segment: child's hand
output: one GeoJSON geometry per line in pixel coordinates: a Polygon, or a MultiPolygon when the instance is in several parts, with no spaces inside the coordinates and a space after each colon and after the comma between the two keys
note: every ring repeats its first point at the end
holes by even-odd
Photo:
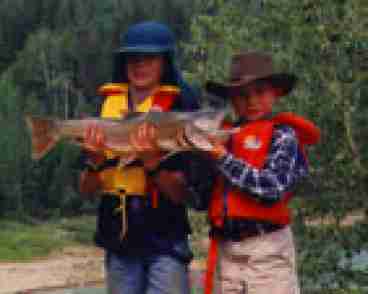
{"type": "Polygon", "coordinates": [[[145,122],[138,126],[137,130],[131,133],[130,136],[130,142],[136,151],[142,152],[143,151],[150,151],[154,150],[157,146],[156,142],[157,138],[157,127],[151,123],[147,123],[145,122]]]}
{"type": "Polygon", "coordinates": [[[227,150],[224,145],[224,143],[220,141],[210,137],[209,140],[211,143],[213,147],[209,152],[214,159],[219,159],[225,156],[227,152],[227,150]]]}
{"type": "Polygon", "coordinates": [[[93,124],[87,127],[84,136],[83,146],[88,150],[96,152],[106,149],[105,142],[105,135],[101,127],[97,127],[99,126],[93,124]]]}
{"type": "Polygon", "coordinates": [[[224,141],[209,135],[206,135],[205,137],[197,138],[193,141],[191,142],[200,150],[208,153],[215,159],[219,159],[224,156],[226,155],[227,151],[224,145],[225,143],[224,141]]]}
{"type": "Polygon", "coordinates": [[[160,151],[157,145],[157,140],[158,132],[157,128],[154,124],[145,122],[138,126],[137,131],[130,133],[130,142],[136,151],[140,153],[140,158],[143,162],[144,166],[147,170],[152,170],[156,168],[160,161],[163,155],[160,151]]]}

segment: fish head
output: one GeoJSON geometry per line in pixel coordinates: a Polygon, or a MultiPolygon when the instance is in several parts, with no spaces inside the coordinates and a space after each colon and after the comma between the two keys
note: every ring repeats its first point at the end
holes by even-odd
{"type": "Polygon", "coordinates": [[[192,122],[195,127],[202,131],[207,132],[216,130],[220,128],[222,122],[223,122],[225,115],[225,111],[202,111],[204,112],[199,112],[195,117],[194,115],[192,122]]]}

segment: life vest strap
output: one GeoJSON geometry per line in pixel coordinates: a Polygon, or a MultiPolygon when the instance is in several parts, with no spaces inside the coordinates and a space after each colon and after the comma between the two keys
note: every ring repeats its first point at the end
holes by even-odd
{"type": "Polygon", "coordinates": [[[211,294],[213,293],[215,278],[216,271],[218,259],[218,247],[219,239],[215,237],[211,236],[213,237],[210,237],[210,245],[208,253],[207,262],[207,267],[205,279],[205,285],[204,294],[211,294]]]}
{"type": "Polygon", "coordinates": [[[127,211],[127,199],[128,195],[122,191],[118,192],[120,193],[114,194],[106,194],[118,197],[120,201],[120,206],[116,208],[115,209],[116,214],[117,213],[121,212],[122,216],[121,221],[122,221],[122,225],[120,235],[120,240],[122,240],[124,239],[126,235],[128,230],[127,211]]]}

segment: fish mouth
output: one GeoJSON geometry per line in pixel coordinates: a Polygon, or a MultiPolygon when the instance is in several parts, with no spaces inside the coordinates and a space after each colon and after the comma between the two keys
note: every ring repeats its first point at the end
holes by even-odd
{"type": "Polygon", "coordinates": [[[213,149],[213,147],[212,143],[208,140],[207,140],[205,135],[200,132],[196,132],[194,129],[189,126],[187,126],[184,130],[182,136],[182,138],[188,145],[200,150],[207,150],[209,151],[213,149]]]}
{"type": "Polygon", "coordinates": [[[225,116],[225,112],[223,111],[204,111],[198,115],[200,116],[196,118],[194,118],[193,123],[194,126],[203,131],[207,131],[216,130],[218,129],[225,116]]]}

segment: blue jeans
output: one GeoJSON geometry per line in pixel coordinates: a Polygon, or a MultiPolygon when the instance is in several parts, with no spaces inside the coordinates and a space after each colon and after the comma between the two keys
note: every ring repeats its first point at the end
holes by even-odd
{"type": "Polygon", "coordinates": [[[190,294],[189,281],[188,265],[169,255],[161,255],[155,254],[144,256],[119,256],[111,252],[107,252],[105,259],[105,270],[107,286],[109,294],[190,294]]]}

